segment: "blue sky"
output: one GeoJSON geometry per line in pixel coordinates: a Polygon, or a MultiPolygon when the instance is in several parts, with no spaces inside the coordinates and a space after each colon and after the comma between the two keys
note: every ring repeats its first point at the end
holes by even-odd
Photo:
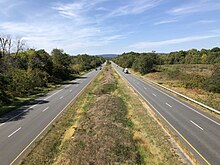
{"type": "Polygon", "coordinates": [[[220,0],[0,0],[0,34],[9,34],[14,37],[20,37],[26,41],[29,47],[39,49],[43,48],[49,52],[54,48],[60,48],[72,55],[84,53],[91,54],[120,53],[132,51],[139,52],[148,52],[154,50],[157,52],[169,52],[183,49],[184,50],[195,48],[199,49],[204,48],[211,48],[216,46],[220,46],[220,0]]]}

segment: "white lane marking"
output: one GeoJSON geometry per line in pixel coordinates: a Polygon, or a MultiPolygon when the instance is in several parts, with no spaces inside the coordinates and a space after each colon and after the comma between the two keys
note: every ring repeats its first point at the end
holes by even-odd
{"type": "Polygon", "coordinates": [[[147,83],[144,81],[140,79],[141,81],[155,89],[160,92],[174,100],[181,104],[190,109],[196,113],[211,121],[216,124],[220,126],[220,123],[219,123],[212,119],[199,112],[187,105],[178,100],[171,96],[160,90],[153,86],[148,83],[147,83]]]}
{"type": "Polygon", "coordinates": [[[172,107],[170,104],[166,103],[167,106],[172,107]]]}
{"type": "Polygon", "coordinates": [[[19,128],[9,135],[8,137],[10,137],[20,130],[21,128],[22,127],[19,128]]]}
{"type": "Polygon", "coordinates": [[[5,121],[4,123],[0,124],[0,126],[2,126],[6,123],[5,122],[8,122],[16,118],[26,112],[30,109],[34,107],[40,103],[42,102],[42,101],[38,103],[34,105],[33,105],[22,112],[8,120],[5,121]]]}
{"type": "Polygon", "coordinates": [[[0,126],[2,126],[6,123],[2,123],[1,125],[0,123],[0,126]]]}
{"type": "Polygon", "coordinates": [[[153,93],[151,94],[154,95],[156,98],[157,95],[153,93]]]}
{"type": "Polygon", "coordinates": [[[69,91],[72,92],[72,89],[69,91]]]}
{"type": "Polygon", "coordinates": [[[189,121],[192,123],[200,129],[203,130],[205,130],[197,124],[191,120],[189,121]]]}
{"type": "Polygon", "coordinates": [[[59,98],[62,99],[64,97],[62,96],[59,98]]]}
{"type": "Polygon", "coordinates": [[[59,90],[53,94],[44,99],[45,100],[46,100],[58,93],[63,89],[59,90]]]}
{"type": "Polygon", "coordinates": [[[75,96],[60,112],[49,122],[37,136],[23,149],[10,164],[10,165],[14,164],[15,161],[29,148],[36,140],[51,124],[52,122],[53,124],[54,120],[56,120],[59,115],[60,117],[60,115],[73,101],[84,91],[86,87],[88,87],[91,82],[96,78],[98,74],[97,74],[92,78],[90,79],[92,80],[88,80],[88,81],[85,85],[75,96]]]}
{"type": "Polygon", "coordinates": [[[69,85],[68,84],[65,88],[65,89],[71,86],[69,85]]]}
{"type": "MultiPolygon", "coordinates": [[[[36,106],[37,104],[34,105],[29,108],[32,108],[36,106]]],[[[41,103],[43,101],[38,102],[41,103]]]]}
{"type": "Polygon", "coordinates": [[[46,111],[49,107],[48,107],[43,110],[42,111],[42,112],[46,111]]]}
{"type": "Polygon", "coordinates": [[[145,90],[148,90],[146,89],[148,88],[144,87],[145,90]]]}

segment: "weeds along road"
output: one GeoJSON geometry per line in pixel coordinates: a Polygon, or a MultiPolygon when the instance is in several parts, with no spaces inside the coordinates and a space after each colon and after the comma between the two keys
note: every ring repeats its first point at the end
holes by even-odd
{"type": "Polygon", "coordinates": [[[13,164],[17,164],[22,157],[27,151],[33,143],[41,137],[51,125],[60,115],[69,104],[70,102],[74,100],[77,96],[98,74],[101,71],[98,69],[97,71],[93,71],[77,79],[66,85],[61,86],[60,88],[50,93],[43,97],[39,98],[28,105],[22,107],[17,110],[5,115],[0,118],[0,164],[3,165],[13,164]]]}
{"type": "Polygon", "coordinates": [[[190,151],[194,154],[201,164],[209,164],[218,165],[220,162],[220,121],[203,112],[183,101],[168,93],[153,85],[148,83],[133,75],[123,73],[122,68],[113,63],[112,65],[117,72],[139,93],[150,107],[157,112],[162,119],[174,132],[182,141],[190,151]]]}

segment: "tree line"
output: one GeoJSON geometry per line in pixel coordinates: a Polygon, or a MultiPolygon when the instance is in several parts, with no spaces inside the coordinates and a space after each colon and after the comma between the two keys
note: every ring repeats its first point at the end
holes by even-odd
{"type": "Polygon", "coordinates": [[[20,39],[14,39],[9,36],[4,35],[0,35],[0,106],[7,104],[15,98],[18,97],[24,97],[34,93],[42,87],[46,87],[50,83],[59,83],[65,80],[69,80],[75,75],[79,74],[80,72],[87,71],[91,69],[99,66],[105,61],[104,58],[97,56],[91,56],[86,54],[74,56],[72,56],[66,53],[61,49],[54,48],[50,54],[43,49],[38,50],[25,48],[25,42],[20,39]]]}
{"type": "Polygon", "coordinates": [[[220,48],[216,47],[212,49],[200,49],[202,50],[193,49],[185,51],[182,50],[165,54],[161,54],[153,52],[149,53],[140,53],[132,52],[124,53],[113,59],[114,62],[124,68],[131,68],[135,71],[140,73],[143,75],[152,72],[156,71],[157,65],[163,65],[167,64],[171,65],[176,64],[214,64],[215,66],[211,76],[207,78],[207,76],[195,75],[184,74],[180,72],[180,68],[171,71],[171,70],[165,72],[171,78],[178,78],[185,82],[184,86],[188,88],[192,88],[196,87],[204,89],[208,91],[220,93],[220,48]]]}

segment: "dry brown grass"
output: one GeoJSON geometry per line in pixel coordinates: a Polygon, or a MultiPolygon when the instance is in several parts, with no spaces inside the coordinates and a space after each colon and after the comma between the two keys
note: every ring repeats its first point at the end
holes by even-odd
{"type": "Polygon", "coordinates": [[[74,133],[68,147],[62,154],[55,164],[111,164],[119,164],[123,163],[128,164],[138,164],[140,159],[132,136],[131,129],[131,123],[126,117],[127,113],[126,108],[123,101],[118,97],[111,94],[117,89],[117,82],[114,76],[113,76],[111,68],[107,67],[104,72],[102,78],[100,78],[97,85],[92,92],[95,96],[94,102],[89,108],[81,120],[79,125],[74,133]]]}
{"type": "Polygon", "coordinates": [[[142,103],[137,95],[133,93],[113,70],[110,66],[102,70],[103,72],[70,107],[56,123],[53,127],[41,141],[35,147],[22,162],[22,164],[54,164],[58,165],[63,164],[144,164],[183,164],[175,149],[171,143],[170,139],[161,127],[150,114],[148,110],[144,108],[142,103]]]}
{"type": "Polygon", "coordinates": [[[119,96],[125,100],[126,100],[126,104],[128,108],[128,118],[132,121],[133,125],[133,137],[135,141],[140,154],[143,159],[144,164],[184,164],[182,158],[176,153],[181,152],[171,143],[170,137],[164,129],[158,123],[152,115],[152,111],[145,103],[141,101],[139,96],[130,88],[124,85],[126,83],[121,79],[119,79],[119,88],[118,93],[114,93],[119,96]]]}
{"type": "MultiPolygon", "coordinates": [[[[138,73],[131,70],[133,74],[134,74],[145,79],[149,79],[173,90],[187,96],[200,102],[216,109],[220,110],[220,94],[218,93],[208,92],[201,89],[196,88],[188,89],[182,86],[182,85],[181,81],[168,79],[164,73],[160,72],[150,73],[143,76],[138,73]]],[[[195,65],[183,65],[181,71],[182,71],[186,73],[194,73],[208,76],[212,73],[213,65],[199,65],[195,67],[195,65]]],[[[196,104],[189,101],[185,100],[186,101],[191,104],[192,104],[196,107],[206,112],[215,117],[220,119],[220,115],[219,115],[208,110],[196,104]]],[[[163,67],[166,67],[164,68],[171,66],[169,65],[163,67]]],[[[180,96],[176,95],[174,95],[178,97],[180,96]]]]}

